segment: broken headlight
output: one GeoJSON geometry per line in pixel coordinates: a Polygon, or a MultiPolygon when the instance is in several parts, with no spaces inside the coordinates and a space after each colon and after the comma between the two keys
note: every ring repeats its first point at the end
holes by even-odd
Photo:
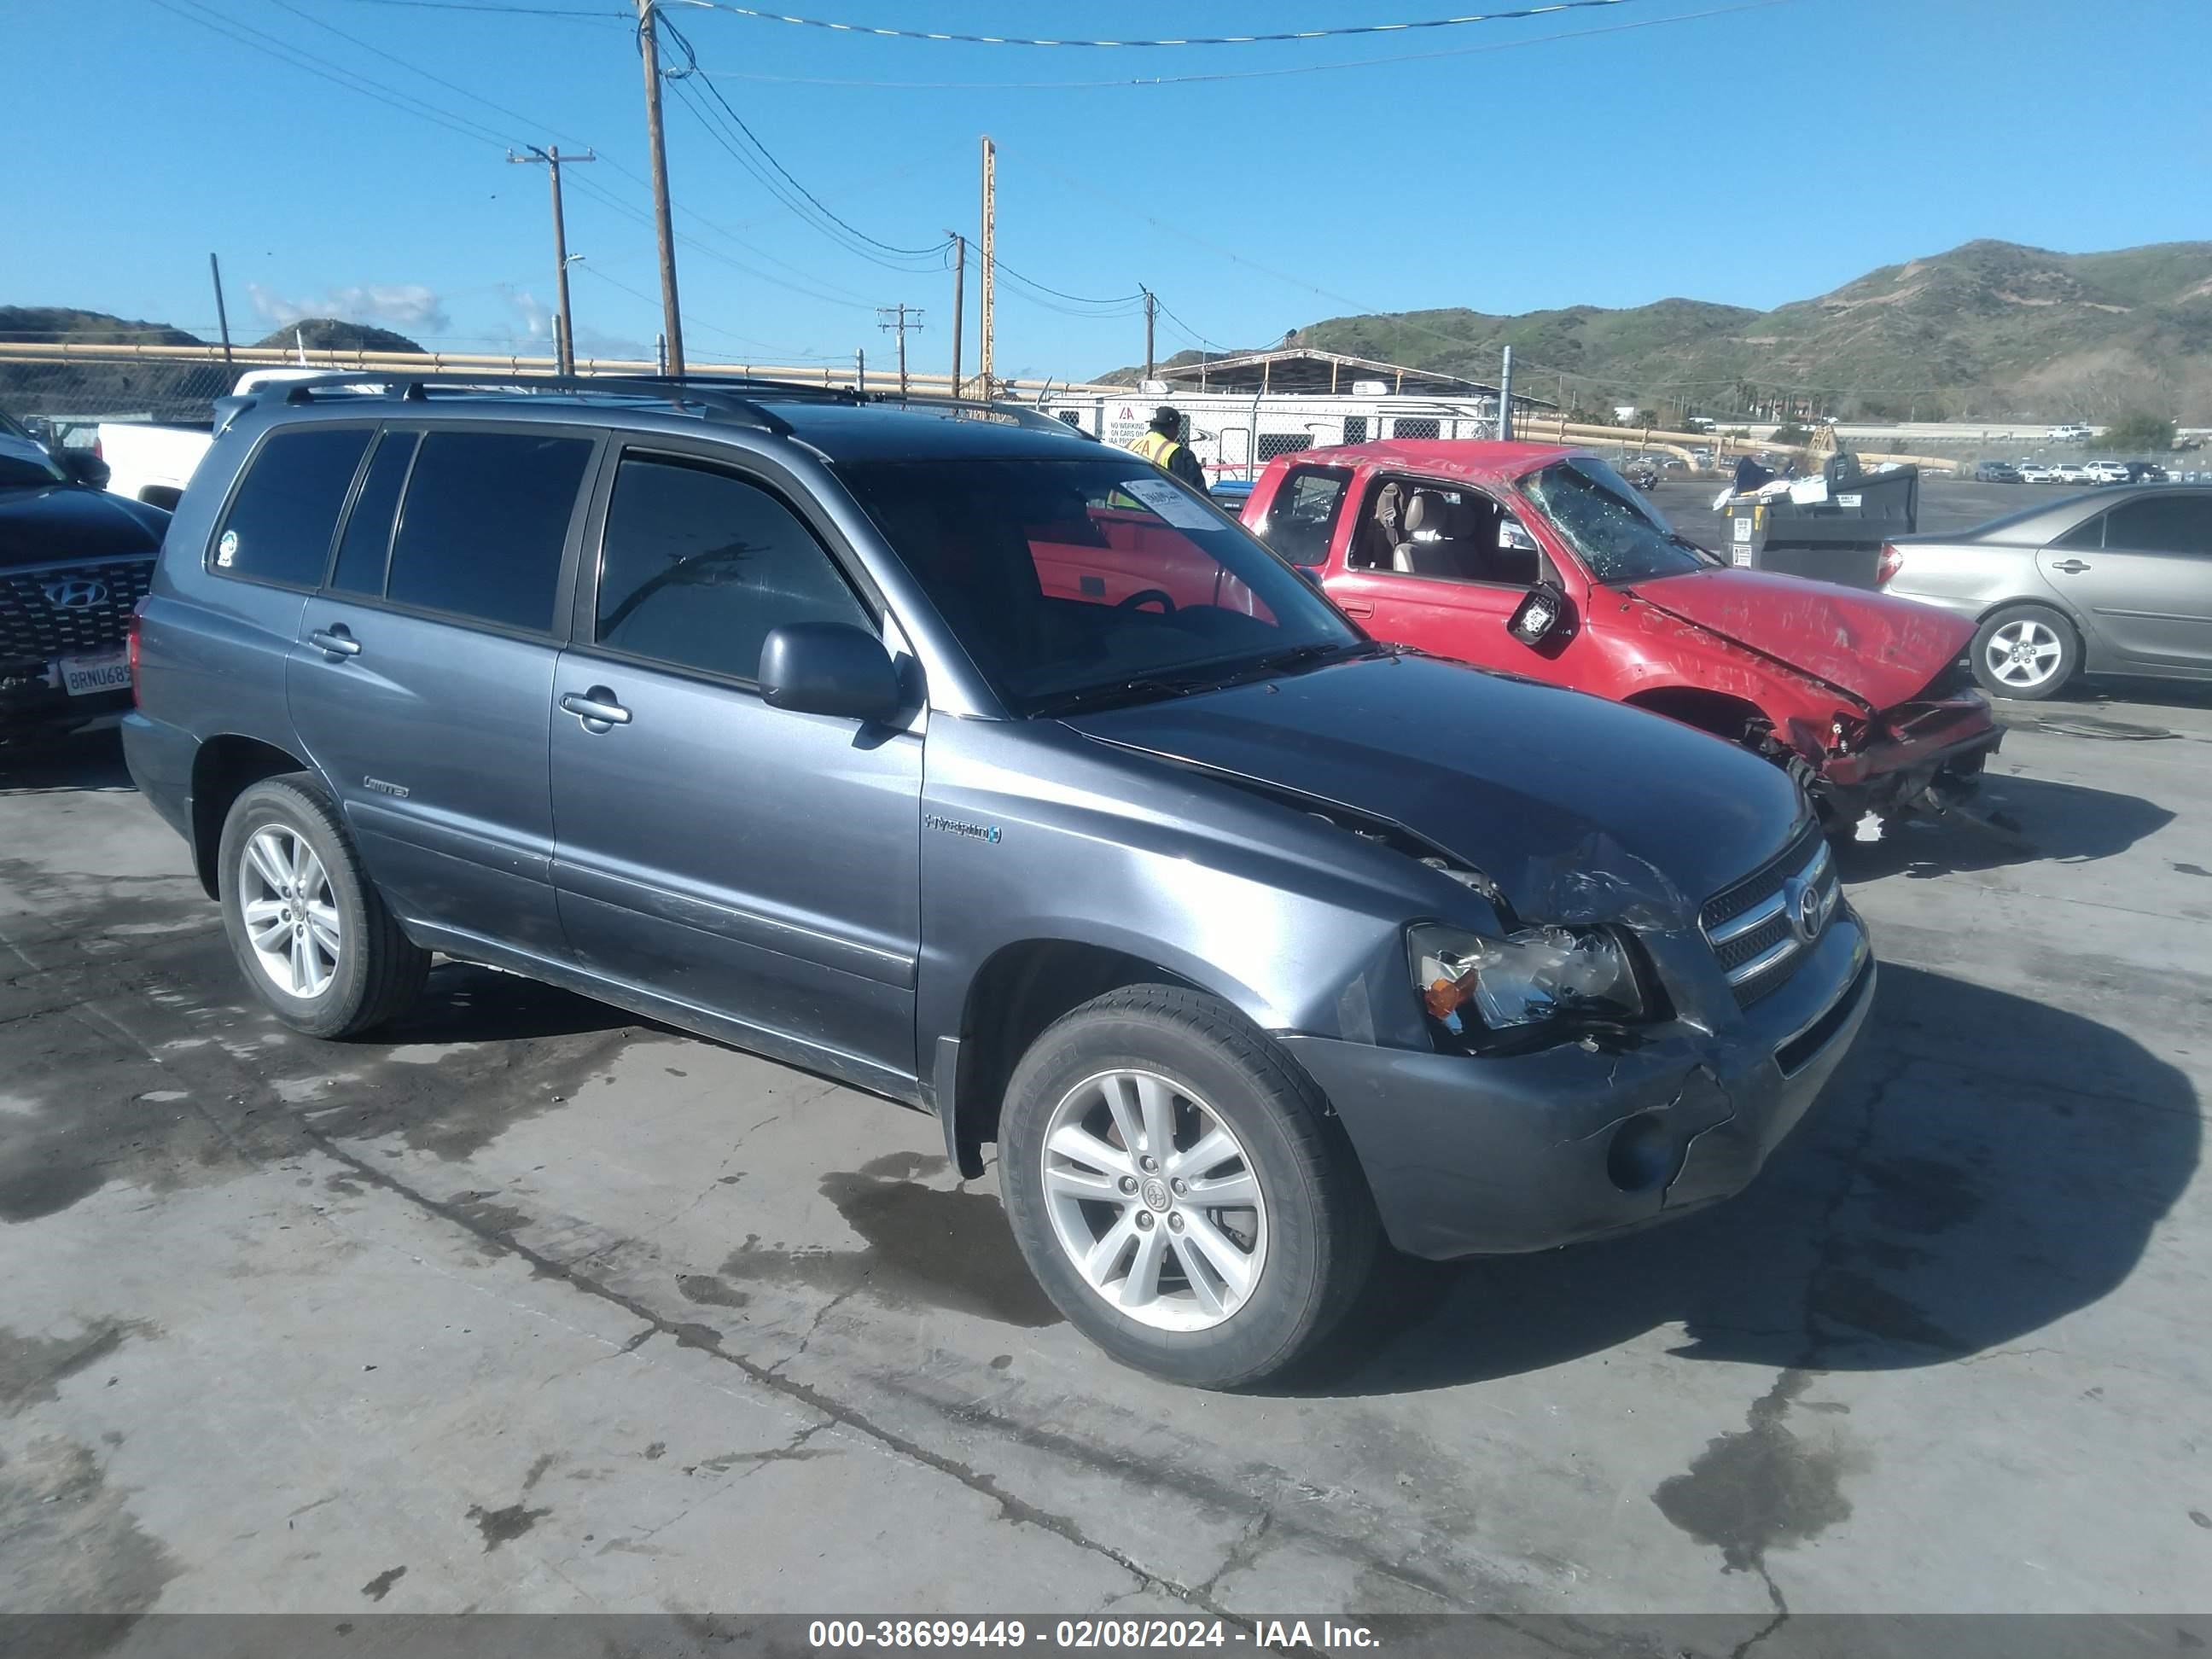
{"type": "Polygon", "coordinates": [[[1479,1046],[1488,1033],[1511,1039],[1540,1036],[1547,1027],[1558,1034],[1591,1024],[1614,1024],[1643,1018],[1648,1010],[1645,995],[1628,945],[1611,929],[1545,927],[1527,929],[1498,939],[1441,925],[1424,924],[1409,929],[1408,947],[1413,984],[1427,1013],[1454,1037],[1479,1046]]]}

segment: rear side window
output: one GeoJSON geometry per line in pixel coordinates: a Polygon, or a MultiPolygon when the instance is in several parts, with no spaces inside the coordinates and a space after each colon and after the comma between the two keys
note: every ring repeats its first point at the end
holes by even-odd
{"type": "Polygon", "coordinates": [[[518,629],[544,632],[551,628],[566,536],[592,442],[590,438],[489,432],[432,431],[421,439],[392,545],[386,593],[389,600],[518,629]]]}
{"type": "Polygon", "coordinates": [[[289,586],[313,586],[320,584],[344,500],[374,432],[372,428],[309,426],[276,432],[260,447],[238,489],[216,543],[213,568],[232,576],[289,586]]]}
{"type": "Polygon", "coordinates": [[[2118,549],[2212,556],[2212,497],[2174,495],[2148,497],[2118,506],[2110,514],[2106,545],[2118,549]]]}
{"type": "Polygon", "coordinates": [[[771,629],[791,623],[828,621],[872,628],[872,619],[813,534],[783,502],[764,488],[727,473],[671,460],[629,457],[621,463],[607,519],[597,605],[596,641],[609,649],[748,682],[757,678],[763,641],[771,629]]]}
{"type": "Polygon", "coordinates": [[[1276,553],[1295,563],[1309,567],[1325,564],[1352,475],[1346,470],[1299,465],[1290,471],[1273,499],[1261,534],[1276,553]]]}
{"type": "Polygon", "coordinates": [[[398,502],[421,434],[416,433],[386,431],[380,441],[343,532],[330,586],[339,591],[376,596],[382,596],[398,502]]]}
{"type": "Polygon", "coordinates": [[[2110,515],[2100,513],[2093,516],[2051,543],[2051,547],[2070,550],[2099,550],[2104,545],[2106,520],[2110,515]]]}

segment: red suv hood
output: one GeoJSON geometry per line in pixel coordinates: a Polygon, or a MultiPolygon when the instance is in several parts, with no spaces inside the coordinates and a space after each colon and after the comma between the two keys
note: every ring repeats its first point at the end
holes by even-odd
{"type": "Polygon", "coordinates": [[[1778,574],[1730,568],[1692,573],[1635,583],[1630,591],[1645,604],[1817,677],[1881,711],[1913,698],[1964,652],[1974,632],[1972,624],[1937,608],[1901,599],[1778,574]]]}

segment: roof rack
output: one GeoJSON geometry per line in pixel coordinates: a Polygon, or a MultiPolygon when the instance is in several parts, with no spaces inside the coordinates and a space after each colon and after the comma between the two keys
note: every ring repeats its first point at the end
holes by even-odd
{"type": "Polygon", "coordinates": [[[711,417],[731,420],[784,435],[791,427],[763,404],[769,400],[859,404],[864,397],[850,389],[759,377],[643,375],[567,376],[521,374],[504,375],[497,372],[428,374],[372,370],[331,372],[287,381],[270,382],[245,395],[246,402],[279,396],[289,405],[319,402],[317,393],[374,387],[406,402],[428,402],[434,392],[503,394],[514,392],[605,395],[666,401],[673,407],[696,406],[711,417]]]}
{"type": "Polygon", "coordinates": [[[865,394],[869,404],[895,407],[913,407],[976,416],[1078,438],[1091,439],[1092,434],[1035,406],[1006,399],[966,398],[935,393],[902,394],[895,390],[865,394]]]}

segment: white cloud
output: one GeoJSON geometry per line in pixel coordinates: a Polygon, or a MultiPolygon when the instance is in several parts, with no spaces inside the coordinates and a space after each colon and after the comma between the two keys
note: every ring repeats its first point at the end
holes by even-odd
{"type": "Polygon", "coordinates": [[[279,295],[258,283],[248,283],[248,295],[256,311],[265,320],[282,327],[312,317],[331,317],[354,322],[393,325],[404,328],[437,332],[447,327],[449,320],[441,299],[434,290],[421,283],[367,283],[335,288],[319,295],[295,298],[279,295]]]}
{"type": "Polygon", "coordinates": [[[510,288],[505,290],[507,302],[522,320],[526,338],[534,341],[550,341],[553,332],[551,312],[532,291],[510,288]]]}

